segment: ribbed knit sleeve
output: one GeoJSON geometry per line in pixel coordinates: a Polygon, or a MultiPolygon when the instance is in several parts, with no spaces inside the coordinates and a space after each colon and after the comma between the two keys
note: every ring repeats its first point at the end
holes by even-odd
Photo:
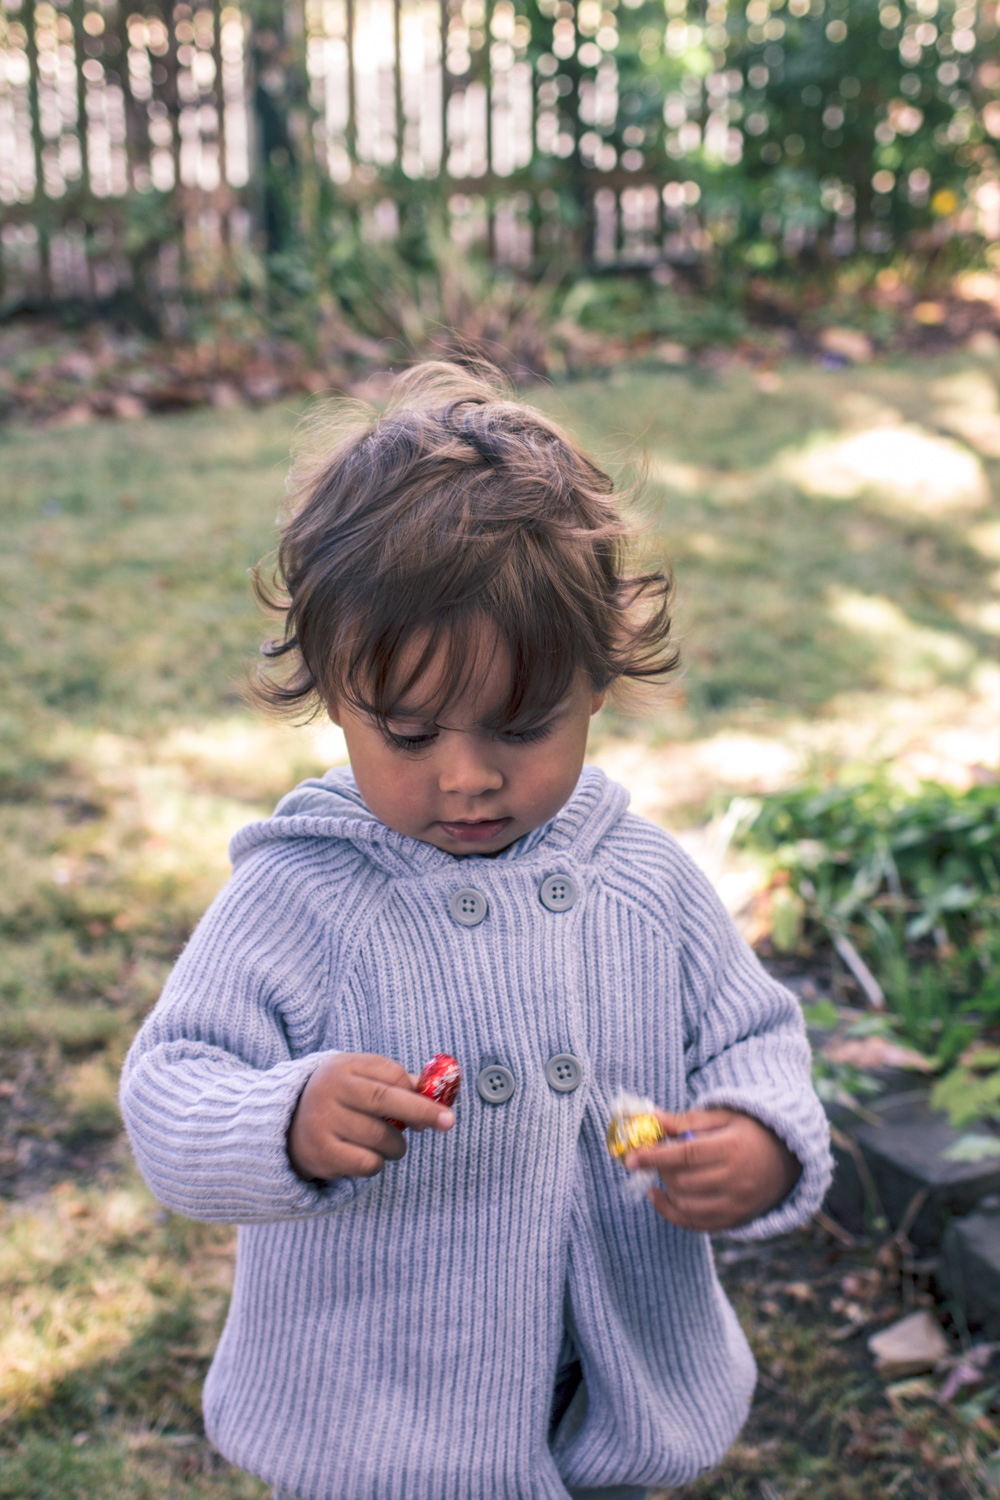
{"type": "Polygon", "coordinates": [[[770,1212],[729,1234],[738,1240],[758,1239],[784,1233],[806,1221],[820,1206],[832,1175],[828,1122],[811,1082],[811,1055],[800,1007],[794,995],[766,974],[705,877],[692,864],[679,908],[682,985],[685,997],[686,1055],[690,1108],[722,1107],[745,1112],[769,1127],[802,1163],[802,1173],[793,1191],[770,1212]]]}
{"type": "Polygon", "coordinates": [[[317,1050],[316,1021],[301,1008],[302,994],[330,992],[332,952],[329,936],[318,931],[314,912],[298,896],[294,870],[281,870],[281,854],[246,860],[206,913],[173,971],[158,1004],[136,1038],[122,1071],[121,1108],[136,1159],[152,1191],[166,1205],[190,1218],[235,1223],[260,1223],[323,1213],[362,1190],[364,1182],[345,1178],[328,1185],[314,1185],[301,1180],[291,1167],[285,1144],[296,1102],[311,1073],[333,1050],[317,1050]]]}

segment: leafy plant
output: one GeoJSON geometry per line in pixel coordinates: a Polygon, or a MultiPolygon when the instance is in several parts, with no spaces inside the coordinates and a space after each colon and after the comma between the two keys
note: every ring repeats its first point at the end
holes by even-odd
{"type": "Polygon", "coordinates": [[[962,791],[929,783],[909,794],[881,773],[866,780],[805,787],[762,799],[742,838],[771,857],[775,885],[781,882],[800,899],[805,916],[798,945],[803,951],[830,942],[873,1005],[887,1007],[894,1031],[928,1055],[946,1072],[935,1088],[934,1102],[948,1112],[956,1128],[1000,1114],[1000,1050],[994,1047],[967,1054],[969,1043],[1000,1022],[1000,783],[962,791]]]}
{"type": "Polygon", "coordinates": [[[986,1047],[976,1050],[936,1083],[932,1092],[932,1103],[947,1112],[954,1126],[961,1128],[984,1118],[1000,1119],[1000,1048],[986,1047]]]}

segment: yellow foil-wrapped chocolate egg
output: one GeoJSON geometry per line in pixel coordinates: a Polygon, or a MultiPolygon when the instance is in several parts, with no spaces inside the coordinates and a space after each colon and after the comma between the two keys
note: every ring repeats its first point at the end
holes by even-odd
{"type": "Polygon", "coordinates": [[[616,1160],[623,1161],[628,1152],[658,1143],[665,1138],[663,1129],[655,1115],[648,1113],[638,1113],[624,1116],[616,1115],[608,1126],[606,1138],[609,1151],[616,1160]]]}

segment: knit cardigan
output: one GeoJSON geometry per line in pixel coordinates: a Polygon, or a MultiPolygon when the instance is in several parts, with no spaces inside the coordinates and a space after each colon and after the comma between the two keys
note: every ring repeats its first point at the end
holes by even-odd
{"type": "Polygon", "coordinates": [[[558,816],[497,857],[458,857],[384,827],[365,807],[348,770],[297,787],[269,819],[243,828],[231,845],[234,873],[195,931],[125,1062],[121,1104],[134,1151],[153,1193],[181,1215],[240,1225],[233,1302],[203,1393],[208,1434],[229,1460],[305,1500],[566,1500],[567,1487],[682,1484],[719,1460],[745,1420],[755,1381],[753,1357],[715,1274],[708,1235],[675,1228],[627,1190],[627,1175],[604,1144],[612,1100],[622,1090],[649,1096],[668,1111],[723,1105],[755,1115],[785,1141],[804,1168],[790,1196],[736,1237],[763,1238],[800,1225],[819,1204],[829,1179],[828,1127],[810,1082],[809,1051],[796,999],[762,970],[704,877],[667,832],[627,812],[626,791],[589,766],[558,816]],[[285,1134],[308,1076],[336,1051],[381,1053],[415,1071],[437,1050],[457,1056],[464,1080],[453,1131],[408,1134],[408,1154],[372,1178],[308,1184],[290,1168],[285,1134]],[[587,1412],[548,1441],[549,1408],[564,1329],[581,1353],[587,1412]],[[568,1052],[583,1065],[580,1086],[560,1093],[545,1080],[547,1059],[568,1052]],[[510,1070],[516,1086],[506,1103],[484,1102],[474,1082],[492,1064],[510,1070]],[[579,897],[567,910],[549,911],[538,895],[548,874],[571,876],[579,897]],[[487,899],[485,919],[465,927],[450,912],[453,893],[470,886],[487,899]]]}

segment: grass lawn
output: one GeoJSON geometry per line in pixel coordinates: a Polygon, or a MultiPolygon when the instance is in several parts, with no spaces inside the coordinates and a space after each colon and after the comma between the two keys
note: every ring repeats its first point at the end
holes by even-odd
{"type": "MultiPolygon", "coordinates": [[[[0,436],[4,650],[0,659],[0,817],[6,857],[0,875],[0,1189],[7,1197],[0,1265],[0,1500],[68,1500],[72,1497],[265,1496],[264,1486],[227,1468],[200,1437],[198,1391],[224,1310],[231,1271],[231,1231],[188,1224],[157,1208],[129,1165],[114,1101],[119,1063],[188,931],[225,877],[227,837],[299,779],[343,757],[332,725],[296,730],[265,725],[242,707],[238,684],[264,629],[250,599],[246,569],[271,547],[296,409],[278,406],[0,436]]],[[[530,393],[616,469],[646,453],[648,542],[674,561],[686,673],[670,701],[633,716],[602,715],[593,756],[632,787],[638,810],[676,824],[697,820],[720,794],[786,783],[807,766],[890,756],[902,775],[970,776],[976,763],[996,765],[1000,693],[1000,366],[969,355],[931,363],[833,371],[802,364],[769,375],[633,369],[530,393]]],[[[859,1269],[807,1235],[773,1252],[788,1271],[735,1261],[728,1270],[766,1376],[748,1434],[722,1474],[685,1495],[850,1500],[890,1492],[901,1497],[987,1494],[984,1459],[1000,1435],[974,1403],[945,1414],[916,1389],[887,1402],[868,1369],[862,1338],[832,1338],[844,1322],[828,1298],[774,1289],[849,1280],[859,1269]]],[[[870,1303],[877,1321],[908,1289],[884,1274],[870,1303]]]]}

